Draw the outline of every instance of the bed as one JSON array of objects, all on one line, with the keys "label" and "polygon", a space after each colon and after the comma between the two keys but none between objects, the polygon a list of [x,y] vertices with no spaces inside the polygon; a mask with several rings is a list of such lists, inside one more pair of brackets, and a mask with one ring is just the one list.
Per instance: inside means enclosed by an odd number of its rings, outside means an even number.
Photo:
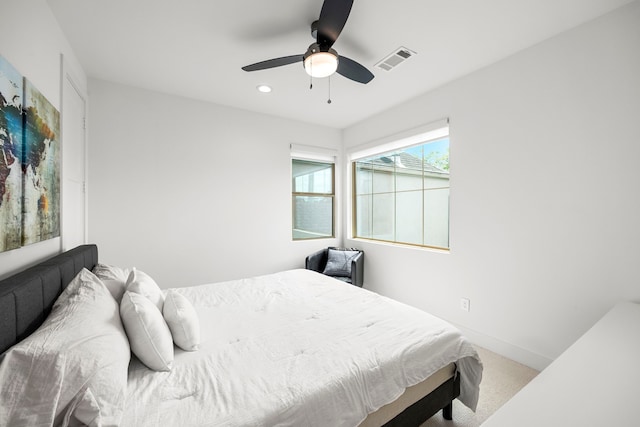
[{"label": "bed", "polygon": [[[477,403],[482,365],[472,345],[451,325],[426,313],[309,270],[291,270],[265,276],[170,290],[191,302],[198,319],[202,338],[198,351],[184,351],[176,346],[170,371],[153,371],[131,354],[123,326],[110,323],[104,335],[114,338],[84,352],[84,359],[96,360],[94,370],[86,379],[65,359],[66,378],[59,380],[56,405],[40,402],[36,415],[54,425],[96,424],[141,425],[248,425],[417,426],[442,409],[444,418],[451,419],[452,401],[457,398],[474,410]],[[23,355],[16,350],[26,348],[33,352],[53,351],[51,367],[63,364],[55,351],[66,354],[66,347],[54,351],[31,344],[48,328],[54,334],[66,334],[66,328],[83,330],[77,324],[67,325],[62,320],[50,327],[50,319],[66,308],[67,295],[78,280],[99,265],[97,245],[83,245],[52,258],[0,282],[0,353],[4,354],[0,369],[1,384],[0,424],[17,419],[28,425],[34,419],[10,418],[25,405],[37,400],[13,377]],[[92,381],[111,391],[120,408],[104,415],[103,423],[95,414],[101,398],[88,392]],[[118,310],[118,304],[114,301],[86,310],[89,316]],[[63,383],[70,374],[79,385],[69,392]],[[47,346],[62,346],[60,339],[48,339]],[[51,377],[53,368],[39,374]],[[91,339],[83,337],[82,346]]]}]

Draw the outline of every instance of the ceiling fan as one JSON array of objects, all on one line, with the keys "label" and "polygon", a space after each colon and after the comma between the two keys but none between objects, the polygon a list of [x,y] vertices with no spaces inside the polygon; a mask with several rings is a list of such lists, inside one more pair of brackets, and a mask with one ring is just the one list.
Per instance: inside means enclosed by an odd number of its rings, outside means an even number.
[{"label": "ceiling fan", "polygon": [[340,34],[348,18],[353,4],[353,0],[324,0],[319,19],[311,24],[311,34],[317,41],[309,46],[306,53],[270,59],[242,67],[244,71],[256,71],[302,62],[307,73],[313,77],[320,78],[329,76],[336,72],[341,75],[354,81],[365,84],[371,81],[375,77],[368,69],[352,59],[339,55],[332,47]]}]

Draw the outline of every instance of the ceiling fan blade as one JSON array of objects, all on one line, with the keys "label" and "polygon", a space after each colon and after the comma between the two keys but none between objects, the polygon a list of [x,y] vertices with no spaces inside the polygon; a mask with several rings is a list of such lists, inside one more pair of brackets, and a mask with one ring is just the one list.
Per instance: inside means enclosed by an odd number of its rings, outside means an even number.
[{"label": "ceiling fan blade", "polygon": [[372,80],[374,76],[369,70],[357,62],[348,58],[343,56],[339,56],[337,72],[338,73],[347,78],[360,83],[366,84]]},{"label": "ceiling fan blade", "polygon": [[320,46],[329,48],[334,44],[341,32],[349,16],[353,4],[353,0],[325,0],[321,10],[320,16],[318,20],[317,37],[317,42]]},{"label": "ceiling fan blade", "polygon": [[243,71],[254,71],[267,69],[287,65],[298,62],[302,62],[303,58],[303,55],[294,55],[267,60],[256,63],[242,67]]}]

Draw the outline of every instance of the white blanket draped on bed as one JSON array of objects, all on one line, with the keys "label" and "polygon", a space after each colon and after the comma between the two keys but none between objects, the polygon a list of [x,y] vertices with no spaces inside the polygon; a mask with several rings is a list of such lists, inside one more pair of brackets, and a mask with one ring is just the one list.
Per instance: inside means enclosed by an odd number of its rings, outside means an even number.
[{"label": "white blanket draped on bed", "polygon": [[130,364],[127,402],[123,424],[133,426],[356,426],[371,412],[399,397],[407,387],[418,383],[451,362],[456,362],[461,376],[461,401],[472,409],[476,407],[482,367],[476,352],[454,327],[436,317],[368,291],[348,285],[309,270],[292,270],[266,276],[179,289],[194,305],[200,318],[202,331],[202,348],[194,353],[177,350],[171,372],[152,372],[135,360]]}]

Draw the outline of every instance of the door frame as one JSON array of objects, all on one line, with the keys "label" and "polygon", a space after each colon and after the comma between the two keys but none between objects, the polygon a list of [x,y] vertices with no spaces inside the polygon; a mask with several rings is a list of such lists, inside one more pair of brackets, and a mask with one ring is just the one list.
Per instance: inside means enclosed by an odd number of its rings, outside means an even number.
[{"label": "door frame", "polygon": [[[87,140],[88,132],[87,109],[87,101],[88,97],[86,88],[81,84],[82,80],[76,76],[71,67],[67,62],[63,54],[60,54],[61,59],[60,64],[61,70],[60,74],[61,78],[60,90],[61,128],[62,141],[61,148],[61,179],[63,185],[66,180],[64,157],[65,146],[64,139],[65,132],[64,125],[64,116],[66,113],[64,106],[67,82],[82,101],[82,118],[83,122],[82,137],[82,143],[84,151],[82,170],[83,203],[82,207],[83,211],[82,215],[84,226],[82,231],[83,235],[83,243],[87,243],[88,239],[88,198],[89,194],[88,187],[88,145]],[[61,250],[65,251],[69,249],[66,234],[66,230],[62,226],[61,233]],[[64,203],[61,203],[61,224],[64,225],[65,209]],[[61,185],[61,197],[64,201],[65,186]]]}]

